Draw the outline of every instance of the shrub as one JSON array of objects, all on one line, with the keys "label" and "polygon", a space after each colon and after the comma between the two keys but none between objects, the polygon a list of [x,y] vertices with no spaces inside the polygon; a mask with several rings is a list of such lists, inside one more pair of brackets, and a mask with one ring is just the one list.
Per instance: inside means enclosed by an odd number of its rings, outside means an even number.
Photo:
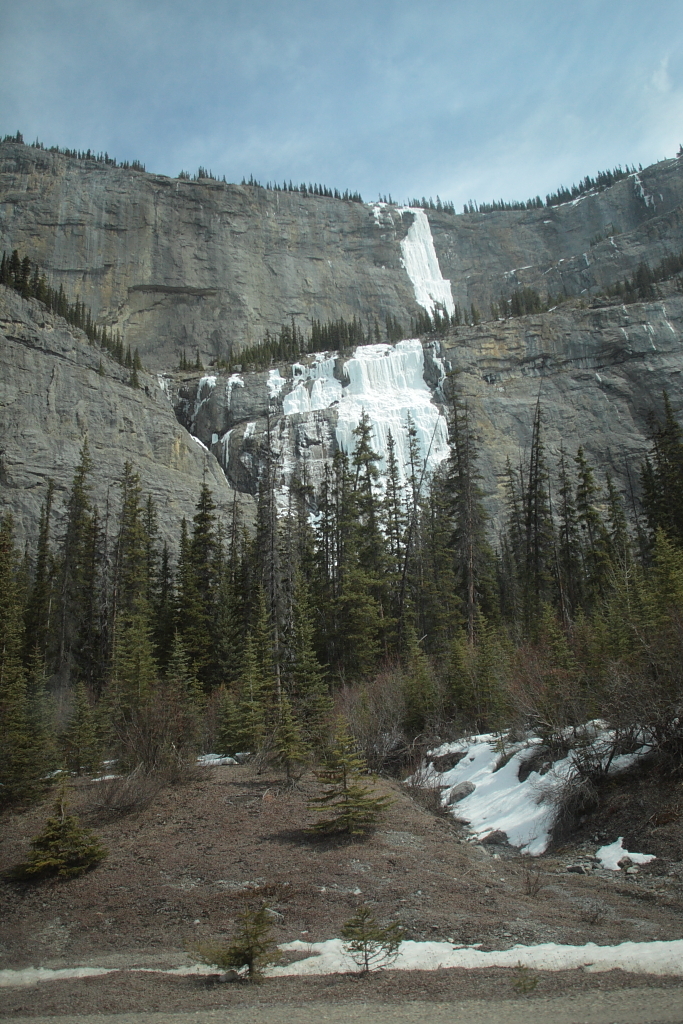
[{"label": "shrub", "polygon": [[55,815],[48,819],[45,829],[31,843],[32,851],[27,860],[17,865],[6,874],[11,879],[21,881],[31,881],[53,876],[65,879],[78,876],[93,868],[107,855],[107,851],[91,831],[80,826],[77,816],[65,814],[65,792],[63,788],[55,805]]},{"label": "shrub", "polygon": [[256,910],[247,907],[238,915],[237,928],[231,942],[227,946],[216,943],[198,944],[191,949],[203,962],[225,970],[247,968],[249,981],[257,981],[262,975],[264,967],[278,959],[276,944],[271,935],[271,925],[268,915],[268,908],[265,904]]}]

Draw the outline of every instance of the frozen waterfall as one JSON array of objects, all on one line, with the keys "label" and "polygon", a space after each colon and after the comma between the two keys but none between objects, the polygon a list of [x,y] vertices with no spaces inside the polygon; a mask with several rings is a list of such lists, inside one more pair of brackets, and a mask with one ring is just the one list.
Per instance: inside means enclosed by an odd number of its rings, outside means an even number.
[{"label": "frozen waterfall", "polygon": [[286,415],[311,413],[336,404],[337,410],[336,439],[340,449],[351,455],[355,442],[353,434],[365,411],[372,425],[374,450],[380,455],[380,471],[386,472],[387,439],[390,431],[396,444],[396,455],[403,483],[409,474],[409,459],[407,429],[409,416],[417,433],[421,454],[429,473],[449,454],[447,421],[432,399],[432,394],[424,379],[424,355],[421,341],[414,339],[399,342],[395,345],[383,344],[359,346],[343,366],[343,376],[349,380],[344,386],[334,375],[336,356],[319,355],[310,367],[295,363],[292,368],[295,384],[293,390],[283,398],[283,410]]},{"label": "frozen waterfall", "polygon": [[425,308],[431,316],[437,306],[443,307],[451,316],[455,310],[450,281],[443,278],[441,272],[435,250],[429,222],[425,210],[414,208],[405,208],[414,215],[414,220],[406,236],[400,243],[405,269],[413,285],[417,303]]}]

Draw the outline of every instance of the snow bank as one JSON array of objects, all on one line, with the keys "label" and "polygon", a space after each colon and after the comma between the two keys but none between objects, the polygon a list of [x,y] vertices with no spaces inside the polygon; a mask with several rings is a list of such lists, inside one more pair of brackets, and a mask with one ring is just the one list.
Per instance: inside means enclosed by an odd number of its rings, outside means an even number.
[{"label": "snow bank", "polygon": [[[683,976],[683,940],[650,942],[625,942],[615,946],[600,946],[593,943],[577,946],[548,943],[533,946],[515,945],[510,950],[485,952],[473,947],[458,947],[446,942],[402,942],[397,959],[391,967],[395,970],[436,970],[442,968],[460,968],[469,969],[499,967],[515,968],[519,965],[534,969],[556,971],[582,968],[592,973],[620,969],[630,973],[640,973],[664,976]],[[343,940],[334,939],[319,943],[292,942],[279,947],[284,951],[299,951],[313,955],[294,963],[269,968],[266,973],[271,976],[330,974],[357,969],[345,952]]]},{"label": "snow bank", "polygon": [[115,972],[118,968],[98,968],[80,967],[64,969],[54,969],[30,967],[18,970],[5,969],[0,971],[0,988],[7,987],[26,987],[49,981],[67,980],[100,976]]},{"label": "snow bank", "polygon": [[197,764],[201,766],[210,766],[233,765],[238,763],[235,759],[229,756],[223,756],[211,753],[197,756]]},{"label": "snow bank", "polygon": [[[645,942],[626,942],[613,946],[600,946],[593,943],[577,946],[547,943],[534,946],[516,945],[505,951],[484,951],[472,946],[455,946],[448,942],[425,942],[405,941],[401,943],[396,961],[392,965],[393,970],[436,970],[446,968],[476,969],[497,967],[514,968],[520,965],[531,969],[557,971],[579,969],[597,973],[618,969],[631,973],[683,977],[683,940]],[[278,946],[282,952],[300,952],[308,955],[294,963],[266,968],[265,974],[271,977],[325,975],[359,970],[354,962],[345,952],[343,940],[333,939],[317,943],[307,943],[299,940]],[[0,988],[35,986],[44,982],[93,977],[118,972],[122,974],[139,972],[186,976],[216,974],[216,968],[203,964],[168,969],[138,967],[129,969],[76,967],[67,969],[27,968],[16,970],[0,970]]]},{"label": "snow bank", "polygon": [[614,843],[604,846],[597,850],[596,856],[604,868],[615,871],[620,871],[620,866],[619,862],[624,858],[628,857],[633,864],[646,864],[656,859],[655,855],[651,855],[629,852],[623,848],[623,837],[619,837]]},{"label": "snow bank", "polygon": [[[431,763],[409,780],[412,784],[441,789],[441,802],[444,807],[449,807],[454,817],[468,824],[473,838],[482,839],[496,831],[504,831],[510,844],[533,856],[544,853],[550,840],[550,832],[554,823],[556,798],[567,781],[576,776],[575,751],[570,750],[566,757],[555,761],[544,775],[533,770],[523,782],[519,778],[520,768],[542,742],[539,737],[530,737],[522,743],[509,744],[506,734],[483,734],[452,743],[448,743],[428,753],[428,759],[453,753],[463,755],[454,768],[444,772],[437,772]],[[583,728],[583,740],[588,743],[596,757],[604,757],[613,740],[613,733],[600,722],[589,722]],[[647,745],[637,751],[612,758],[609,771],[613,772],[626,768],[649,750]]]}]

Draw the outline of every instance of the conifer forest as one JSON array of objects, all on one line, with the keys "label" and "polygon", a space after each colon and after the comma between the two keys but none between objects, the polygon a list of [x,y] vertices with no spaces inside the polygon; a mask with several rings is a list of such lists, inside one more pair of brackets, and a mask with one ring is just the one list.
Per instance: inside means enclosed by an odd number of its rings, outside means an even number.
[{"label": "conifer forest", "polygon": [[324,759],[339,738],[340,718],[350,744],[374,770],[404,773],[426,747],[469,731],[533,730],[557,749],[570,728],[600,717],[614,728],[614,755],[647,741],[671,765],[680,765],[683,740],[680,717],[683,683],[680,654],[683,599],[683,432],[664,393],[649,418],[650,454],[634,473],[627,497],[579,450],[562,452],[557,472],[550,471],[544,443],[544,410],[537,404],[531,446],[507,472],[504,526],[495,536],[484,510],[477,468],[479,452],[468,408],[450,379],[450,455],[430,480],[425,474],[413,426],[408,425],[409,463],[402,478],[391,435],[385,477],[381,482],[369,418],[360,419],[351,456],[338,451],[317,494],[303,478],[294,480],[285,512],[276,508],[274,476],[266,451],[254,530],[242,521],[237,503],[230,518],[219,517],[206,481],[197,495],[195,515],[178,523],[176,551],[159,541],[156,507],[128,463],[105,508],[95,506],[90,493],[91,455],[85,441],[61,523],[54,521],[52,485],[45,492],[35,553],[17,549],[9,516],[0,530],[0,707],[3,741],[0,751],[0,800],[4,806],[21,804],[43,793],[60,771],[95,774],[108,762],[179,779],[200,752],[258,754],[289,777]]}]

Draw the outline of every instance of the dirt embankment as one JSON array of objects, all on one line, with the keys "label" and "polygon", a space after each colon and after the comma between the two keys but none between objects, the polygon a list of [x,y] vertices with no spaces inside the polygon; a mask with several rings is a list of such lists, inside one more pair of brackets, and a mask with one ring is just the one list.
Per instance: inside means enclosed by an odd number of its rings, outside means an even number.
[{"label": "dirt embankment", "polygon": [[[378,920],[400,920],[411,939],[438,939],[495,949],[546,942],[578,944],[683,938],[683,863],[664,857],[633,875],[594,870],[585,875],[567,871],[567,865],[587,859],[593,841],[585,821],[581,842],[532,862],[504,846],[471,844],[452,819],[435,816],[395,783],[379,779],[376,789],[394,800],[378,827],[366,838],[313,840],[304,833],[316,781],[306,776],[296,788],[285,788],[281,776],[246,765],[203,769],[196,781],[159,791],[147,805],[108,820],[91,796],[102,783],[78,783],[73,792],[74,807],[109,847],[109,856],[95,871],[72,881],[26,886],[0,882],[0,968],[102,966],[121,969],[104,977],[2,990],[3,1014],[14,1015],[197,1009],[229,1005],[363,1000],[386,1002],[424,999],[442,1002],[477,996],[507,997],[513,994],[514,973],[503,969],[481,971],[389,972],[361,981],[355,976],[268,979],[261,986],[217,985],[202,979],[127,971],[132,967],[172,968],[191,961],[186,951],[192,943],[227,935],[245,901],[272,907],[274,936],[280,943],[298,939],[313,942],[335,937],[360,903],[369,904]],[[50,811],[47,803],[2,819],[0,871],[21,859]],[[538,995],[590,987],[661,985],[663,980],[632,975],[536,972]],[[604,817],[601,832],[612,828]]]}]

